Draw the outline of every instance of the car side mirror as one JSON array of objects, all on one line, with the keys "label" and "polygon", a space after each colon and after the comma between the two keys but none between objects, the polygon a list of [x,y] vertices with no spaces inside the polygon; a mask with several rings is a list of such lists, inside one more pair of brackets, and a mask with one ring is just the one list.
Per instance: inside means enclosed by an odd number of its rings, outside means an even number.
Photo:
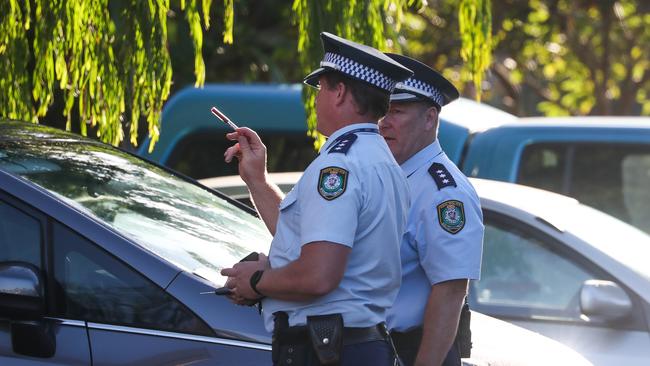
[{"label": "car side mirror", "polygon": [[12,318],[29,318],[33,319],[41,317],[44,312],[43,290],[41,277],[39,269],[33,265],[25,262],[0,262],[0,315],[6,316]]},{"label": "car side mirror", "polygon": [[582,314],[592,321],[608,322],[622,318],[630,314],[633,306],[630,298],[627,294],[619,285],[611,281],[595,280],[591,279],[584,282],[580,292],[580,306]]}]

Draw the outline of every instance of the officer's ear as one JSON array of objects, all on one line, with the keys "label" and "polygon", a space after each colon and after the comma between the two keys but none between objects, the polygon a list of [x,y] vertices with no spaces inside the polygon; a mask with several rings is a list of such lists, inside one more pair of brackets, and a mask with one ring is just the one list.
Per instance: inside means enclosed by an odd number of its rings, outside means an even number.
[{"label": "officer's ear", "polygon": [[438,122],[438,110],[436,106],[427,103],[427,108],[424,114],[426,119],[426,126],[427,130],[431,130],[432,129],[437,130]]},{"label": "officer's ear", "polygon": [[339,106],[343,104],[345,101],[348,94],[350,94],[350,90],[344,82],[339,81],[336,85],[335,92],[336,90],[335,99],[335,105]]}]

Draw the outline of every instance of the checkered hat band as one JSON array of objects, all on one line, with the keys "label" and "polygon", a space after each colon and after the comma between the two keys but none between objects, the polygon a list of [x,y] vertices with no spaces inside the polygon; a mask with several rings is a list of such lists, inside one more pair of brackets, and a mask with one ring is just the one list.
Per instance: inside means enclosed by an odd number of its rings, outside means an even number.
[{"label": "checkered hat band", "polygon": [[440,91],[432,86],[422,81],[415,79],[412,77],[401,83],[397,83],[396,88],[415,93],[425,96],[431,99],[440,106],[444,106],[444,97]]},{"label": "checkered hat band", "polygon": [[376,70],[361,64],[355,61],[334,53],[326,52],[320,66],[325,66],[333,68],[342,73],[367,82],[379,88],[392,92],[395,86],[396,81],[388,77],[382,73]]}]

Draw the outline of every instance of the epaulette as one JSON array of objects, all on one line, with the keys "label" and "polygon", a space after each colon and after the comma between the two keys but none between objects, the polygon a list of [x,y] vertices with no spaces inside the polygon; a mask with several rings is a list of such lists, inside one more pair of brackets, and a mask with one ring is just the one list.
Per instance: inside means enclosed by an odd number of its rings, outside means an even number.
[{"label": "epaulette", "polygon": [[428,171],[435,181],[437,185],[439,190],[443,189],[443,188],[452,186],[456,187],[457,185],[454,179],[445,166],[439,163],[434,163],[429,167]]},{"label": "epaulette", "polygon": [[346,154],[349,149],[357,139],[357,135],[353,133],[349,133],[340,137],[328,150],[328,154],[333,153],[341,153]]}]

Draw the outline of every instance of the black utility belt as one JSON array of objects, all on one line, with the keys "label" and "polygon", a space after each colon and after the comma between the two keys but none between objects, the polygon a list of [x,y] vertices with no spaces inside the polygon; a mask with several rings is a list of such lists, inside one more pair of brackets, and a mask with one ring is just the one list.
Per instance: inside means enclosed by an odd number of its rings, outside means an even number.
[{"label": "black utility belt", "polygon": [[307,316],[307,325],[288,327],[288,315],[284,312],[275,312],[274,317],[273,346],[273,359],[274,365],[288,365],[293,363],[294,358],[300,364],[309,364],[307,360],[314,357],[318,359],[318,365],[339,365],[343,346],[375,341],[388,341],[388,335],[385,325],[381,323],[370,327],[344,327],[342,314],[335,314],[312,316]]},{"label": "black utility belt", "polygon": [[[342,332],[342,345],[350,345],[367,342],[382,340],[386,340],[387,334],[384,330],[383,324],[379,324],[371,327],[343,327]],[[282,343],[309,343],[311,342],[309,330],[307,326],[293,326],[277,332],[277,339]],[[323,341],[326,337],[320,339],[320,342],[325,343],[330,343],[331,340]]]}]

